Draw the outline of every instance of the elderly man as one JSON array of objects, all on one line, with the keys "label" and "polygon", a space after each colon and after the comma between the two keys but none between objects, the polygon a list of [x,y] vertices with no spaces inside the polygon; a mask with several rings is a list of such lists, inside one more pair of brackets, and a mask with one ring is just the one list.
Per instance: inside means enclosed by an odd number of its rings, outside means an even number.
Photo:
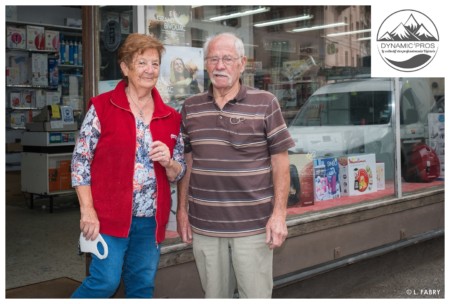
[{"label": "elderly man", "polygon": [[204,46],[206,68],[212,83],[208,91],[186,99],[182,111],[182,131],[185,144],[185,157],[188,166],[186,176],[178,183],[178,210],[177,215],[178,231],[184,243],[192,243],[195,258],[205,296],[209,298],[228,298],[233,296],[237,285],[240,298],[271,298],[273,285],[272,269],[273,261],[273,249],[282,245],[287,235],[286,218],[287,197],[290,185],[288,151],[294,144],[288,132],[276,97],[269,92],[244,86],[239,79],[246,63],[243,41],[231,33],[221,33],[207,40]]}]

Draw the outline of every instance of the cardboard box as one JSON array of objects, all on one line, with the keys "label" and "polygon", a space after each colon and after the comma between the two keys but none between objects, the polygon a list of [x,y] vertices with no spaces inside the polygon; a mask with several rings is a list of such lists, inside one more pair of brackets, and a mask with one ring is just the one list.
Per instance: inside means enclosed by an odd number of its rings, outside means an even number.
[{"label": "cardboard box", "polygon": [[341,196],[341,192],[339,178],[339,172],[340,170],[338,160],[336,157],[332,157],[328,158],[322,158],[314,159],[313,163],[314,185],[314,197],[315,201],[321,201],[338,198]]},{"label": "cardboard box", "polygon": [[59,163],[60,174],[63,175],[70,175],[71,173],[71,160],[61,160]]},{"label": "cardboard box", "polygon": [[45,49],[48,50],[55,51],[59,51],[60,43],[60,35],[59,31],[49,30],[45,30]]},{"label": "cardboard box", "polygon": [[36,53],[32,53],[31,57],[32,63],[31,61],[32,82],[31,80],[32,85],[41,86],[48,86],[48,55],[46,54]]},{"label": "cardboard box", "polygon": [[49,77],[48,81],[48,85],[52,87],[57,87],[59,83],[59,77],[58,60],[55,58],[49,58],[48,61],[48,73]]},{"label": "cardboard box", "polygon": [[46,91],[44,90],[39,89],[35,90],[35,105],[37,109],[40,109],[46,106]]},{"label": "cardboard box", "polygon": [[26,33],[26,29],[22,28],[8,26],[6,32],[6,47],[9,48],[26,49],[27,45]]},{"label": "cardboard box", "polygon": [[41,26],[27,25],[26,29],[27,45],[27,49],[30,50],[45,50],[46,43],[45,42],[45,28]]},{"label": "cardboard box", "polygon": [[29,109],[35,107],[35,92],[32,90],[25,90],[21,92],[20,104],[20,108],[21,107]]},{"label": "cardboard box", "polygon": [[58,91],[46,91],[46,105],[50,105],[59,104],[60,102],[61,97],[61,93]]},{"label": "cardboard box", "polygon": [[24,91],[16,92],[10,92],[10,104],[11,108],[28,109],[35,107],[35,92],[32,90],[22,90]]},{"label": "cardboard box", "polygon": [[15,53],[9,56],[8,57],[8,63],[10,68],[17,68],[19,71],[19,83],[17,84],[29,84],[30,82],[30,59],[27,54],[21,54]]},{"label": "cardboard box", "polygon": [[385,164],[383,163],[376,163],[376,174],[377,186],[377,190],[384,190],[385,188]]},{"label": "cardboard box", "polygon": [[57,168],[49,168],[48,171],[49,171],[48,175],[49,187],[49,192],[53,192],[60,191],[60,179],[59,172]]},{"label": "cardboard box", "polygon": [[25,128],[26,120],[26,113],[22,112],[24,111],[21,111],[17,112],[13,112],[9,114],[9,120],[8,118],[9,126],[12,128]]},{"label": "cardboard box", "polygon": [[82,19],[70,18],[65,18],[65,25],[69,27],[73,27],[80,28],[82,27]]},{"label": "cardboard box", "polygon": [[60,177],[60,190],[70,190],[72,189],[71,182],[71,178],[70,174],[61,174]]},{"label": "cardboard box", "polygon": [[21,106],[21,92],[10,92],[10,104],[11,108],[20,108]]},{"label": "cardboard box", "polygon": [[361,195],[377,191],[377,183],[375,154],[357,154],[359,155],[344,156],[339,158],[340,182],[341,182],[342,194],[344,196],[351,195],[349,196]]},{"label": "cardboard box", "polygon": [[6,67],[6,84],[9,85],[16,85],[20,84],[20,71],[18,67]]},{"label": "cardboard box", "polygon": [[308,154],[289,154],[290,168],[290,174],[291,182],[289,195],[288,200],[288,206],[291,206],[300,203],[300,206],[308,206],[314,204],[314,193],[313,172],[313,168],[312,157]]}]

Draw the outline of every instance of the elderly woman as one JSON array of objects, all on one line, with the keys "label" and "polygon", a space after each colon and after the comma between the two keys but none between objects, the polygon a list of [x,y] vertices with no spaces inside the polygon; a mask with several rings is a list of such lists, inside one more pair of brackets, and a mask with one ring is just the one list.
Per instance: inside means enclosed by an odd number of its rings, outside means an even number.
[{"label": "elderly woman", "polygon": [[165,231],[169,216],[171,201],[170,182],[177,182],[184,174],[186,166],[183,154],[183,144],[180,134],[180,115],[173,109],[165,105],[155,87],[159,76],[161,57],[164,47],[157,39],[142,34],[130,34],[120,48],[118,55],[120,67],[124,77],[113,90],[92,98],[76,144],[72,160],[72,184],[76,190],[80,205],[81,218],[80,229],[86,239],[95,240],[100,233],[108,246],[108,256],[104,259],[100,259],[93,255],[90,267],[90,274],[71,297],[78,298],[102,298],[111,297],[115,292],[122,278],[125,285],[126,297],[134,298],[143,297],[149,298],[153,296],[154,280],[160,256],[159,245],[165,238]]}]

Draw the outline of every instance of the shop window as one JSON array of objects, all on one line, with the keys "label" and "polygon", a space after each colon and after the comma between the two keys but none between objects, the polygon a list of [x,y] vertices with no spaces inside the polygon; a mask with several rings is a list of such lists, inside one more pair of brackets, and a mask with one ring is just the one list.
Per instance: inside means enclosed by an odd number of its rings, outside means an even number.
[{"label": "shop window", "polygon": [[[410,82],[402,88],[400,109],[394,108],[395,98],[392,79],[370,79],[370,32],[350,34],[340,34],[349,30],[371,29],[371,10],[370,6],[174,6],[145,6],[145,31],[158,37],[166,46],[158,88],[164,100],[173,107],[181,109],[184,99],[195,93],[187,89],[177,95],[175,86],[170,80],[170,63],[176,56],[195,67],[195,76],[201,92],[209,87],[209,79],[204,67],[202,46],[206,38],[219,32],[233,32],[243,39],[248,63],[242,76],[243,84],[272,92],[277,97],[285,120],[296,145],[289,153],[291,162],[291,190],[289,198],[289,216],[294,216],[322,208],[337,207],[395,196],[395,137],[401,137],[403,168],[407,162],[406,152],[412,140],[419,138],[422,143],[429,142],[426,125],[419,133],[418,123],[428,118],[429,108],[423,111],[423,105],[429,103],[416,91],[426,91],[422,84]],[[343,184],[331,189],[332,195],[323,200],[325,196],[315,197],[316,178],[323,186],[330,182],[327,175],[334,170],[326,170],[320,160],[325,158],[336,158],[338,166],[334,169],[335,177]],[[357,188],[351,180],[342,181],[352,156],[358,156],[365,165],[366,174],[361,173],[360,178],[368,178]],[[401,134],[395,135],[394,109],[400,111]],[[427,186],[421,183],[417,188]],[[350,183],[355,188],[349,189]]]}]

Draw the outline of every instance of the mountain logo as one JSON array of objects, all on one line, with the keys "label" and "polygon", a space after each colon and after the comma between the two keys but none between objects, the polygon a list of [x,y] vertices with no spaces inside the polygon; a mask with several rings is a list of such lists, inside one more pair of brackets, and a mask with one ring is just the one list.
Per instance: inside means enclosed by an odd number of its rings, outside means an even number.
[{"label": "mountain logo", "polygon": [[392,68],[404,72],[413,72],[421,69],[428,65],[436,56],[439,46],[439,36],[437,28],[431,19],[421,12],[414,10],[402,10],[394,13],[387,17],[379,27],[376,40],[378,51],[384,62]]}]

